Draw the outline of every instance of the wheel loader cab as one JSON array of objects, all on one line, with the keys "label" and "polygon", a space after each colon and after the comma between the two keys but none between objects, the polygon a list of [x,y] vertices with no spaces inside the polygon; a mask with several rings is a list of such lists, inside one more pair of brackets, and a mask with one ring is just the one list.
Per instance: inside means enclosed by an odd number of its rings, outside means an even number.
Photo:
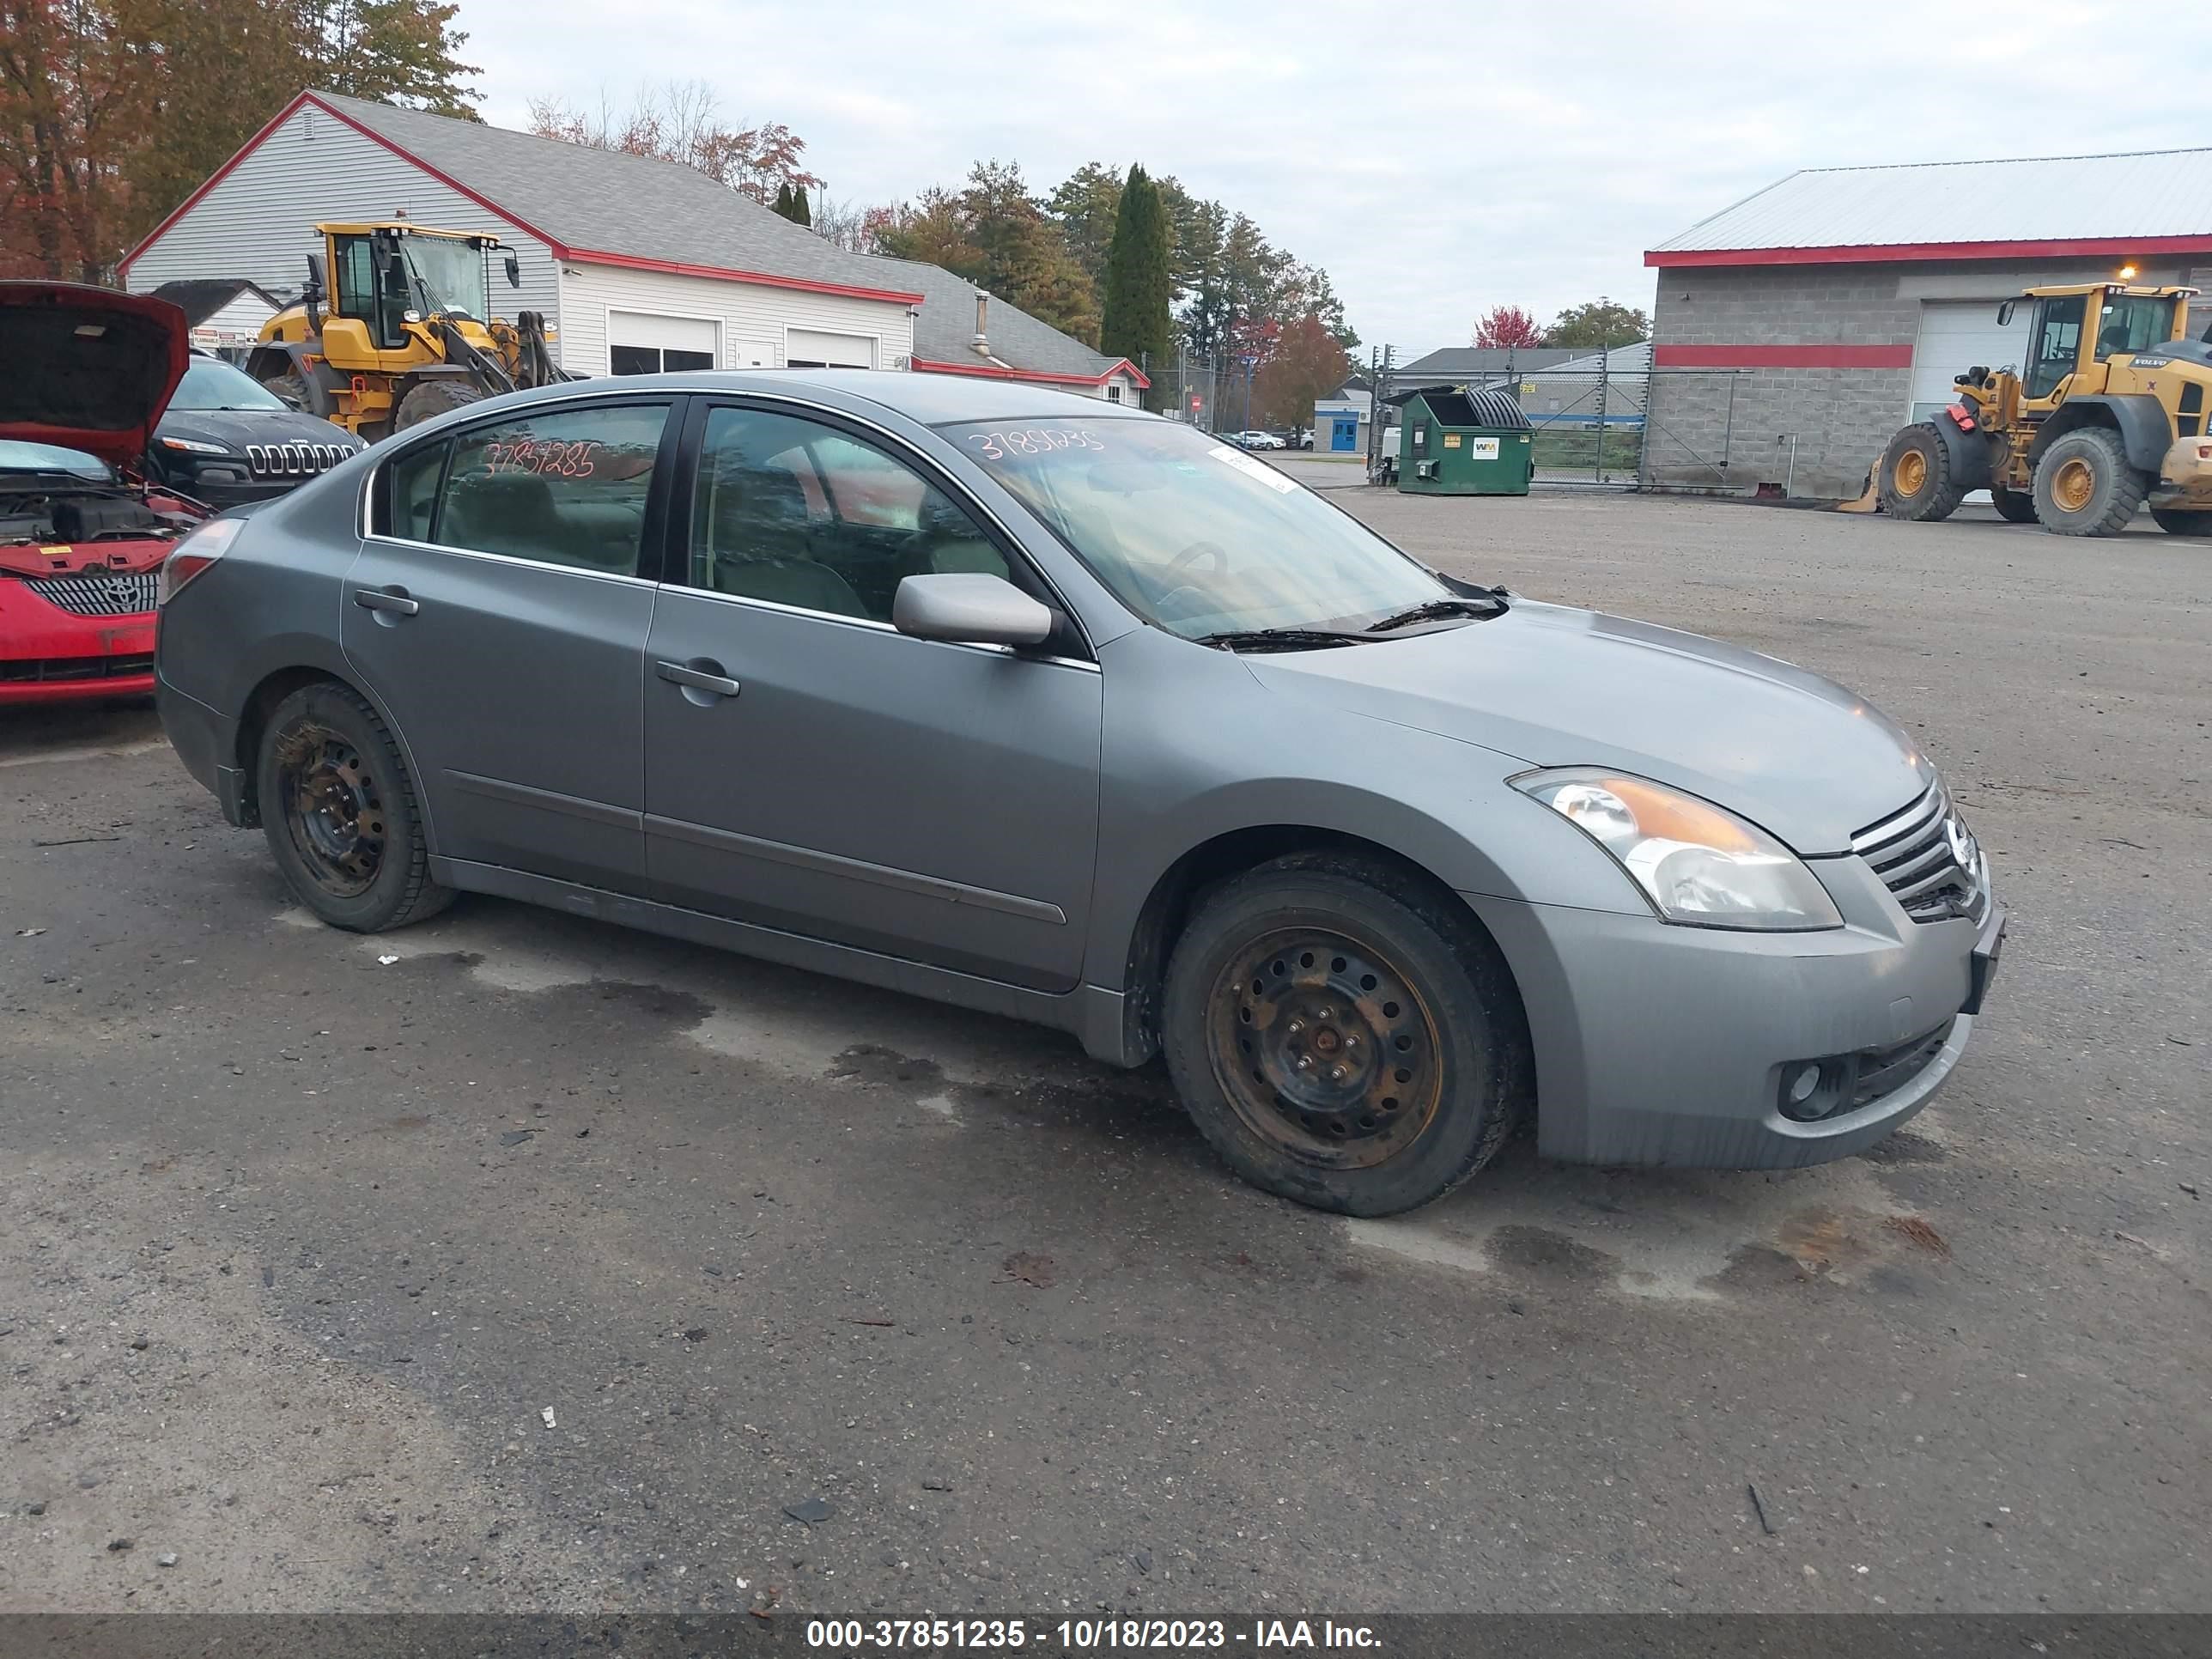
[{"label": "wheel loader cab", "polygon": [[2062,383],[2081,369],[2081,334],[2089,295],[2078,293],[2049,296],[2039,300],[2032,336],[2032,350],[2023,378],[2025,396],[2033,402],[2050,399]]}]

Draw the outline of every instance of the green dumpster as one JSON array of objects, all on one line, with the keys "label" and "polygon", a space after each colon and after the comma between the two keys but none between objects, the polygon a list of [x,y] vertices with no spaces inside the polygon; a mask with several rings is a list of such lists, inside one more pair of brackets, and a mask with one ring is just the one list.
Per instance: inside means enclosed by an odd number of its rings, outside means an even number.
[{"label": "green dumpster", "polygon": [[1514,398],[1504,392],[1481,388],[1430,387],[1389,398],[1402,409],[1395,486],[1402,492],[1447,495],[1528,495],[1533,470],[1533,433],[1528,420]]}]

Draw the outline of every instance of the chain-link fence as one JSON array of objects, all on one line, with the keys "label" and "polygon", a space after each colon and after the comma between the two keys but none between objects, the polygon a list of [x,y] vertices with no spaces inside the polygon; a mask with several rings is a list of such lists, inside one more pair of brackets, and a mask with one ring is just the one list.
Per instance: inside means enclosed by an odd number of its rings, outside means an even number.
[{"label": "chain-link fence", "polygon": [[[1653,485],[1727,486],[1739,443],[1735,418],[1739,371],[1653,369],[1644,358],[1625,372],[1614,365],[1624,354],[1616,351],[1555,368],[1494,372],[1468,378],[1458,384],[1506,392],[1516,400],[1534,428],[1534,479],[1542,484],[1628,489]],[[1391,399],[1440,382],[1434,376],[1380,369],[1377,401],[1384,423],[1370,432],[1370,472],[1380,479],[1393,476],[1401,441]]]},{"label": "chain-link fence", "polygon": [[1148,356],[1140,365],[1152,385],[1145,399],[1146,407],[1168,417],[1182,420],[1210,432],[1232,432],[1249,429],[1255,422],[1256,363],[1247,360],[1178,350],[1159,362]]}]

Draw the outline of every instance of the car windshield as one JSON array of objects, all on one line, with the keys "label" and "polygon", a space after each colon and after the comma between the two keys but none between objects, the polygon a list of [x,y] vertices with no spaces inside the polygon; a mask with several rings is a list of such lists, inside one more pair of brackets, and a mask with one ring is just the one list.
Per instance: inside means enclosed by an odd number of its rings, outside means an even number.
[{"label": "car windshield", "polygon": [[281,410],[288,406],[234,366],[213,358],[193,358],[168,405],[169,410]]},{"label": "car windshield", "polygon": [[1352,519],[1263,460],[1179,423],[1140,416],[1092,421],[970,423],[943,428],[945,435],[1038,515],[1130,610],[1161,628],[1188,638],[1276,629],[1353,629],[1453,595],[1433,574]]},{"label": "car windshield", "polygon": [[65,474],[82,478],[88,483],[110,483],[113,475],[107,464],[88,453],[60,447],[0,439],[0,474]]},{"label": "car windshield", "polygon": [[435,310],[464,314],[482,321],[489,310],[484,253],[465,240],[410,234],[402,241],[412,278],[428,288]]}]

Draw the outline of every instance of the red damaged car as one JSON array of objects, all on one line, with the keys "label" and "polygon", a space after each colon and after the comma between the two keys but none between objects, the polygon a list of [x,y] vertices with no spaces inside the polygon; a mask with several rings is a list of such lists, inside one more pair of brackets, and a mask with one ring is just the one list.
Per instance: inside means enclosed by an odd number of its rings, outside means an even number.
[{"label": "red damaged car", "polygon": [[205,507],[147,486],[137,474],[140,459],[189,361],[188,325],[182,310],[166,301],[89,286],[40,282],[0,283],[0,705],[152,695],[158,570],[176,542],[208,514]]}]

